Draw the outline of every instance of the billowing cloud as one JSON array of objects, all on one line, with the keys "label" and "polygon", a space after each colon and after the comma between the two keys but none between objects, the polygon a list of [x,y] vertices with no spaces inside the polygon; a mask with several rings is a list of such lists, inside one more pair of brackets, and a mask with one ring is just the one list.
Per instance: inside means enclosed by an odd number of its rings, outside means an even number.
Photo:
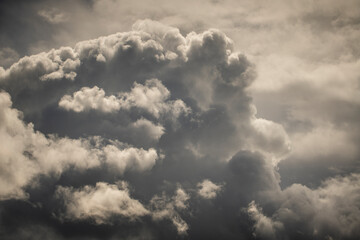
[{"label": "billowing cloud", "polygon": [[63,217],[69,219],[87,219],[89,218],[94,220],[96,224],[105,224],[112,216],[116,216],[118,215],[131,220],[135,220],[140,217],[149,214],[148,210],[138,201],[131,198],[129,194],[129,191],[125,182],[120,182],[116,185],[102,182],[98,182],[95,187],[90,186],[86,186],[79,190],[67,187],[58,187],[56,191],[57,196],[63,199],[66,209],[65,213]]},{"label": "billowing cloud", "polygon": [[218,184],[218,185],[207,179],[206,179],[201,182],[197,184],[198,188],[198,194],[202,197],[206,199],[212,199],[216,197],[217,195],[221,190],[223,186],[220,184]]},{"label": "billowing cloud", "polygon": [[158,155],[155,149],[151,149],[147,150],[134,148],[126,148],[122,150],[113,145],[107,145],[103,150],[105,155],[106,163],[112,167],[117,169],[119,173],[123,173],[127,169],[133,169],[138,171],[142,171],[150,169],[155,165],[157,158],[158,160]]},{"label": "billowing cloud", "polygon": [[117,217],[125,218],[131,221],[141,221],[141,218],[150,215],[154,221],[170,220],[179,234],[183,235],[187,233],[188,227],[187,223],[181,218],[179,211],[185,211],[188,207],[187,201],[191,198],[181,187],[177,189],[174,196],[170,198],[163,193],[160,197],[156,195],[150,200],[149,209],[137,200],[131,198],[128,186],[126,182],[118,182],[115,184],[108,184],[103,182],[99,182],[94,186],[86,186],[80,189],[75,189],[71,187],[65,187],[59,186],[56,191],[56,197],[62,200],[65,208],[65,212],[60,213],[60,219],[74,221],[92,219],[95,224],[111,224],[113,220]]},{"label": "billowing cloud", "polygon": [[277,231],[281,231],[283,229],[283,225],[281,222],[275,221],[272,219],[266,216],[262,213],[262,209],[257,206],[253,200],[249,205],[247,209],[248,214],[255,223],[254,224],[254,236],[266,239],[278,239],[276,236]]},{"label": "billowing cloud", "polygon": [[54,174],[58,175],[70,168],[74,168],[80,170],[84,170],[99,167],[103,164],[116,167],[118,173],[122,174],[125,170],[130,169],[138,171],[144,171],[152,168],[158,159],[158,155],[155,149],[144,150],[131,147],[123,147],[116,142],[102,146],[100,137],[74,139],[66,138],[61,138],[54,135],[47,136],[34,130],[33,124],[25,124],[20,118],[22,113],[11,107],[12,103],[9,94],[1,91],[0,96],[1,126],[0,137],[6,145],[2,145],[0,153],[2,170],[0,176],[1,189],[0,196],[1,199],[15,198],[25,198],[26,194],[22,188],[32,183],[35,177],[41,174]]},{"label": "billowing cloud", "polygon": [[176,119],[182,113],[187,114],[191,111],[182,100],[171,101],[167,101],[170,95],[169,90],[157,79],[146,80],[145,85],[134,83],[134,86],[129,93],[119,93],[117,97],[113,95],[106,97],[104,90],[97,87],[96,86],[92,88],[85,87],[73,94],[73,96],[66,95],[59,101],[59,106],[67,110],[71,110],[77,112],[87,111],[92,109],[104,112],[110,112],[117,111],[121,109],[140,108],[150,113],[155,117],[159,119],[160,115],[168,114],[172,116]]},{"label": "billowing cloud", "polygon": [[155,221],[159,221],[165,219],[170,219],[173,224],[176,228],[178,233],[181,235],[186,235],[189,227],[187,223],[180,216],[179,212],[187,209],[188,207],[187,202],[190,198],[186,192],[182,188],[178,188],[174,196],[170,198],[164,194],[160,196],[155,196],[151,199],[150,203],[150,207],[152,210],[152,217]]},{"label": "billowing cloud", "polygon": [[156,125],[148,120],[144,118],[140,118],[133,123],[132,126],[139,134],[146,134],[152,139],[157,140],[165,133],[165,129],[164,128],[162,125]]},{"label": "billowing cloud", "polygon": [[[277,0],[270,4],[251,1],[233,1],[165,2],[158,0],[153,4],[142,4],[112,0],[50,2],[40,0],[35,3],[20,1],[15,5],[6,1],[0,3],[1,28],[0,40],[22,58],[15,57],[0,68],[0,88],[4,90],[0,95],[0,137],[3,143],[0,147],[0,227],[5,239],[35,238],[42,233],[44,237],[59,239],[174,239],[179,237],[197,239],[327,239],[358,239],[358,155],[359,128],[357,124],[359,103],[358,99],[358,11],[354,2],[344,3],[322,1],[306,4]],[[146,17],[161,21],[137,20]]]},{"label": "billowing cloud", "polygon": [[311,189],[305,186],[299,184],[295,184],[287,188],[277,196],[273,196],[273,203],[277,210],[269,217],[265,216],[254,202],[249,205],[248,212],[251,217],[255,222],[255,232],[266,239],[270,239],[287,238],[293,238],[308,239],[308,238],[349,239],[356,238],[359,233],[359,204],[360,194],[359,196],[360,183],[358,174],[350,174],[352,175],[341,177],[331,178],[325,181],[319,188]]},{"label": "billowing cloud", "polygon": [[103,89],[100,89],[96,86],[92,88],[85,87],[78,91],[73,94],[73,96],[66,95],[59,101],[59,106],[67,110],[71,110],[76,112],[80,112],[85,111],[92,109],[99,110],[105,112],[110,112],[115,111],[120,109],[120,101],[114,96],[105,97],[105,93]]}]

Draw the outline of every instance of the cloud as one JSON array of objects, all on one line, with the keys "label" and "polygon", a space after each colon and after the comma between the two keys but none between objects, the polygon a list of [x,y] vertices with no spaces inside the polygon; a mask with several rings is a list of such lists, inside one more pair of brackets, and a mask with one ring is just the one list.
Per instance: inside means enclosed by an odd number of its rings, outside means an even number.
[{"label": "cloud", "polygon": [[216,197],[217,195],[221,190],[223,186],[220,183],[219,185],[215,184],[209,180],[207,179],[206,179],[201,182],[197,184],[198,188],[198,194],[202,197],[206,199],[212,199]]},{"label": "cloud", "polygon": [[144,118],[140,118],[133,123],[132,126],[135,130],[139,132],[139,134],[144,134],[144,133],[150,137],[152,139],[157,140],[165,133],[165,129],[164,128],[162,125],[156,125],[148,120]]},{"label": "cloud", "polygon": [[2,72],[0,76],[0,81],[10,81],[7,79],[15,79],[12,81],[19,81],[19,78],[28,79],[26,80],[30,81],[29,76],[35,77],[36,80],[43,80],[41,81],[61,79],[64,78],[70,80],[74,80],[76,76],[75,70],[80,64],[80,62],[72,48],[68,47],[62,47],[62,48],[55,50],[54,49],[46,53],[44,52],[36,55],[28,56],[21,58],[18,62],[14,63],[11,67]]},{"label": "cloud", "polygon": [[105,93],[103,89],[100,89],[96,86],[92,88],[85,87],[73,94],[73,96],[66,95],[59,101],[59,106],[67,110],[71,110],[77,112],[87,111],[92,109],[104,112],[110,112],[117,111],[121,109],[139,108],[151,113],[154,117],[158,118],[162,115],[168,114],[172,116],[176,119],[180,114],[187,114],[191,111],[182,100],[167,101],[170,95],[170,93],[166,87],[157,79],[146,80],[144,85],[135,83],[130,92],[123,93],[119,93],[118,96],[110,95],[112,96],[105,97]]},{"label": "cloud", "polygon": [[290,140],[287,134],[282,125],[276,123],[265,119],[257,118],[252,121],[252,124],[255,130],[255,133],[253,137],[253,142],[250,147],[256,150],[261,152],[266,155],[269,155],[269,158],[271,158],[274,165],[277,165],[278,162],[282,160],[290,153],[291,149],[291,145]]},{"label": "cloud", "polygon": [[63,23],[63,22],[67,21],[68,18],[67,15],[61,12],[57,9],[54,8],[52,9],[41,10],[38,12],[39,16],[43,17],[44,19],[50,23],[55,24]]},{"label": "cloud", "polygon": [[346,176],[327,179],[319,188],[311,189],[305,186],[299,184],[295,184],[287,188],[280,194],[273,197],[273,206],[278,206],[271,217],[265,217],[257,208],[253,201],[249,206],[248,212],[255,222],[255,230],[270,236],[275,234],[287,238],[297,238],[302,239],[315,238],[330,238],[334,239],[355,238],[359,233],[358,229],[359,225],[359,197],[360,178],[358,174],[353,174]]},{"label": "cloud", "polygon": [[136,221],[141,222],[144,217],[149,216],[156,222],[166,219],[170,220],[180,235],[186,235],[188,228],[187,223],[181,218],[180,213],[188,208],[187,201],[191,198],[183,189],[179,188],[176,190],[175,195],[171,198],[164,194],[160,196],[155,195],[150,201],[148,208],[137,200],[130,197],[129,189],[127,183],[122,181],[115,184],[110,184],[103,182],[97,182],[95,186],[88,185],[78,189],[71,187],[58,186],[55,193],[56,198],[62,200],[65,210],[59,213],[59,217],[63,220],[70,221],[83,221],[91,219],[93,223],[98,225],[109,224],[113,224],[118,219],[126,219],[133,222]]},{"label": "cloud", "polygon": [[131,169],[139,171],[143,171],[151,169],[155,164],[158,157],[156,150],[152,148],[148,150],[133,148],[126,148],[122,150],[113,145],[106,145],[103,150],[106,160],[105,160],[108,165],[113,168],[116,168],[118,173],[122,174],[126,169]]},{"label": "cloud", "polygon": [[[302,52],[292,49],[300,42],[292,42],[294,31],[297,38],[310,29],[300,27],[301,34],[294,30],[291,15],[295,14],[303,24],[303,17],[314,12],[300,3],[300,10],[285,7],[284,12],[271,4],[268,9],[257,10],[257,4],[250,13],[239,9],[240,21],[233,21],[235,15],[224,12],[229,1],[206,3],[199,13],[206,15],[207,9],[217,9],[224,14],[219,24],[229,21],[232,27],[224,30],[237,37],[233,42],[223,31],[212,29],[193,32],[195,26],[170,27],[151,20],[137,21],[130,31],[108,35],[98,34],[93,39],[79,42],[72,47],[63,47],[23,58],[9,67],[0,69],[0,87],[9,93],[2,93],[1,136],[6,144],[0,148],[2,172],[0,176],[2,187],[0,207],[4,218],[16,231],[23,227],[45,223],[65,237],[104,239],[132,237],[134,232],[142,230],[155,239],[175,239],[179,233],[197,239],[250,239],[253,230],[259,238],[299,238],[299,232],[312,239],[314,231],[320,237],[359,236],[354,227],[317,218],[314,213],[323,212],[327,205],[335,206],[331,214],[353,226],[357,216],[348,216],[355,201],[347,202],[335,195],[350,186],[357,186],[357,178],[338,178],[332,186],[291,185],[300,176],[308,176],[297,166],[292,183],[283,176],[282,167],[293,160],[311,166],[320,159],[332,161],[337,156],[350,162],[354,169],[341,172],[345,177],[356,168],[356,149],[353,144],[358,137],[356,122],[356,93],[349,88],[356,89],[356,65],[352,58],[347,58],[349,62],[333,69],[337,62],[310,64],[297,60],[306,52],[312,60],[320,59],[324,52],[304,51],[306,43],[320,39],[303,37],[304,44],[298,44]],[[95,13],[100,5],[118,15],[116,1],[96,1],[89,8]],[[320,182],[325,179],[322,174],[330,164],[316,165],[321,174],[315,178]],[[64,223],[52,218],[50,214],[58,210],[63,213]],[[292,58],[276,54],[280,50],[282,46]],[[115,184],[120,181],[131,183],[131,197],[127,186]],[[343,193],[356,197],[356,188]],[[237,52],[238,46],[244,46],[245,53]],[[269,9],[273,9],[282,12],[275,16]],[[56,26],[64,30],[65,22]],[[331,137],[342,142],[335,145]],[[202,19],[197,29],[205,26]],[[28,204],[14,199],[27,199]],[[333,19],[327,8],[325,15]],[[231,31],[235,25],[240,26],[237,31]],[[64,200],[63,211],[58,205]],[[57,185],[57,197],[52,198]],[[256,95],[254,104],[252,90]],[[119,27],[123,22],[115,22]]]},{"label": "cloud", "polygon": [[73,96],[67,95],[63,96],[59,102],[59,106],[67,110],[71,110],[77,112],[87,111],[91,109],[99,110],[103,112],[110,112],[115,111],[120,109],[120,101],[116,97],[112,95],[108,97],[105,97],[105,93],[103,89],[100,89],[96,86],[92,88],[85,87],[74,93]]},{"label": "cloud", "polygon": [[0,66],[4,67],[6,68],[10,66],[19,59],[19,56],[17,52],[13,49],[6,47],[8,48],[4,48],[0,49]]},{"label": "cloud", "polygon": [[[54,177],[50,189],[60,185],[54,205],[45,203],[48,211],[52,212],[60,199],[65,199],[63,217],[70,226],[84,224],[93,229],[98,228],[89,224],[88,220],[105,225],[121,225],[118,220],[125,218],[124,223],[131,222],[131,217],[125,217],[118,208],[110,203],[108,210],[104,199],[96,203],[98,189],[101,193],[125,191],[112,185],[117,181],[127,181],[135,188],[134,195],[148,213],[136,217],[135,227],[149,227],[155,236],[168,236],[173,239],[176,235],[207,236],[201,229],[207,224],[213,227],[209,234],[226,231],[230,239],[240,233],[242,229],[235,229],[230,222],[241,223],[241,218],[235,213],[254,199],[269,191],[278,191],[280,178],[270,156],[282,156],[288,144],[287,134],[279,124],[262,119],[257,121],[255,108],[247,89],[256,76],[255,67],[243,53],[233,51],[233,42],[221,31],[212,29],[199,33],[192,32],[184,36],[179,29],[148,20],[136,22],[131,32],[118,33],[77,43],[74,48],[63,48],[21,59],[3,72],[1,84],[11,95],[17,109],[22,110],[27,122],[32,121],[38,134],[42,137],[45,147],[38,150],[39,144],[33,147],[39,154],[30,153],[33,161],[48,170],[37,171],[16,188],[29,194],[27,200],[37,196],[29,184],[40,176]],[[79,63],[69,67],[77,76],[72,80],[60,76],[69,58],[71,63]],[[42,190],[46,183],[39,182],[39,190],[50,199],[54,192]],[[192,191],[197,191],[201,197],[190,198]],[[167,186],[185,186],[169,190]],[[221,219],[222,224],[216,224],[216,219]],[[46,162],[40,159],[55,159]],[[105,184],[101,188],[96,183]],[[220,209],[213,212],[208,209]],[[203,225],[196,219],[202,219]],[[174,191],[174,196],[168,193]]]},{"label": "cloud", "polygon": [[186,235],[189,228],[188,224],[181,218],[179,212],[187,209],[188,207],[187,202],[190,198],[188,194],[182,189],[178,188],[174,196],[170,198],[163,193],[161,196],[155,196],[151,199],[150,203],[150,207],[152,210],[152,217],[155,221],[159,221],[165,219],[171,220],[172,224],[176,227],[178,234],[182,235]]},{"label": "cloud", "polygon": [[283,229],[283,225],[281,222],[275,221],[270,218],[266,216],[262,213],[262,209],[257,206],[253,200],[249,205],[247,209],[247,211],[252,220],[255,222],[254,227],[254,233],[255,237],[259,237],[267,239],[277,239],[276,236],[277,231],[281,231]]},{"label": "cloud", "polygon": [[60,175],[69,168],[73,168],[79,170],[84,170],[99,167],[103,164],[117,167],[117,172],[121,174],[128,169],[139,171],[144,171],[152,168],[158,158],[156,150],[152,149],[146,150],[123,146],[116,142],[104,145],[99,137],[72,139],[65,137],[61,138],[54,135],[46,136],[39,132],[34,130],[34,126],[30,123],[26,125],[20,118],[21,112],[13,108],[9,94],[5,92],[0,92],[0,137],[6,145],[2,145],[0,153],[1,155],[1,164],[3,169],[0,175],[0,183],[2,187],[0,193],[0,199],[19,198],[27,198],[27,194],[22,189],[33,182],[35,177],[41,174],[49,175],[53,174]]},{"label": "cloud", "polygon": [[56,191],[57,197],[63,199],[66,209],[65,214],[62,216],[66,219],[78,220],[81,219],[93,219],[96,224],[102,224],[109,223],[109,219],[114,216],[120,216],[134,221],[140,217],[149,214],[149,211],[137,200],[132,199],[129,194],[129,191],[125,182],[120,182],[116,185],[102,182],[98,182],[95,187],[90,186],[86,186],[80,189],[74,189],[70,187],[58,187]]}]

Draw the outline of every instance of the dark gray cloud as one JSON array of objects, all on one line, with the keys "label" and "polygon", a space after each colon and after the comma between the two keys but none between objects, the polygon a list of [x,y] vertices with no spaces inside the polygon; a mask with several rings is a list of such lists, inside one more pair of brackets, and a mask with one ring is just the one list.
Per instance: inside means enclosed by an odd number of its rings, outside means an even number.
[{"label": "dark gray cloud", "polygon": [[[355,239],[359,237],[358,191],[359,187],[357,141],[360,135],[356,120],[358,116],[358,48],[355,40],[358,36],[356,3],[319,2],[306,4],[278,0],[272,3],[245,1],[202,1],[189,3],[155,1],[149,3],[97,0],[93,1],[18,1],[18,5],[5,1],[1,2],[2,19],[0,39],[0,89],[0,138],[3,143],[0,149],[0,238],[5,239],[307,239]],[[150,18],[158,21],[137,19]]]}]

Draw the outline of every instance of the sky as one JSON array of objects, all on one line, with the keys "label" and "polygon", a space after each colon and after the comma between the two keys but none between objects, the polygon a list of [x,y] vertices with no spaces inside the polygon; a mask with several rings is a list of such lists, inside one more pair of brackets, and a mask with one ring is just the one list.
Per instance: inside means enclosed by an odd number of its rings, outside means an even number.
[{"label": "sky", "polygon": [[360,2],[356,0],[341,1],[331,0],[233,0],[174,1],[170,0],[127,1],[119,0],[12,0],[2,0],[0,6],[0,237],[5,240],[82,239],[100,240],[203,239],[327,239],[360,239]]}]

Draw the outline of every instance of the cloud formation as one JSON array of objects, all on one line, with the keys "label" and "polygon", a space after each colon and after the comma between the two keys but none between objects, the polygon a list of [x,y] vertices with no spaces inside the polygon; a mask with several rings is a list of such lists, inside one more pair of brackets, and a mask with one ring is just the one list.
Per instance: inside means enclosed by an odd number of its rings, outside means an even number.
[{"label": "cloud formation", "polygon": [[6,145],[2,145],[0,153],[1,157],[2,173],[0,174],[1,186],[0,199],[22,198],[26,198],[26,194],[22,189],[33,182],[35,177],[41,174],[52,174],[59,175],[68,169],[73,168],[80,170],[84,170],[99,167],[104,164],[115,167],[117,172],[121,174],[126,170],[130,169],[138,171],[144,171],[152,168],[158,159],[158,155],[155,149],[151,149],[147,150],[130,147],[121,147],[121,143],[115,142],[111,144],[103,145],[100,137],[74,139],[58,137],[54,135],[47,136],[35,130],[33,124],[25,124],[20,118],[21,113],[11,107],[12,103],[9,94],[2,92],[0,93],[1,119],[1,128],[0,137]]},{"label": "cloud formation", "polygon": [[188,207],[187,202],[190,198],[188,194],[182,189],[178,188],[174,196],[170,198],[164,194],[160,196],[155,196],[151,199],[150,204],[152,211],[152,217],[155,221],[159,221],[165,219],[170,219],[173,224],[176,228],[178,234],[182,235],[186,235],[189,228],[188,224],[180,217],[179,211],[185,211]]},{"label": "cloud formation", "polygon": [[220,184],[218,185],[214,183],[207,179],[206,179],[201,182],[197,184],[198,188],[198,194],[202,197],[206,199],[212,199],[216,197],[217,195],[221,190],[223,186]]},{"label": "cloud formation", "polygon": [[[33,4],[34,21],[39,21],[39,28],[47,27],[65,32],[82,21],[72,21],[87,16],[101,16],[91,29],[106,21],[106,29],[89,31],[84,23],[79,31],[86,34],[68,41],[61,37],[47,44],[62,40],[61,47],[71,42],[72,47],[37,48],[34,43],[31,54],[18,60],[16,56],[0,69],[0,137],[4,143],[0,148],[0,233],[7,239],[23,239],[40,235],[55,239],[171,239],[179,238],[208,239],[354,239],[358,238],[358,158],[356,143],[359,138],[358,118],[356,46],[349,42],[344,49],[331,43],[346,43],[339,31],[355,37],[354,31],[343,29],[343,24],[354,30],[356,14],[334,12],[334,5],[349,9],[347,4],[324,4],[321,0],[317,6],[292,3],[295,7],[289,7],[281,0],[260,9],[258,3],[245,1],[241,8],[229,8],[235,1],[205,1],[189,4],[193,10],[198,6],[199,16],[190,15],[180,2],[175,7],[166,3],[160,12],[157,4],[144,12],[163,22],[173,22],[175,28],[156,21],[131,19],[135,23],[130,29],[129,20],[108,22],[110,16],[121,18],[128,14],[124,9],[132,9],[137,4],[117,1],[98,0],[54,3],[41,4],[41,10],[58,9],[53,13],[39,14],[39,6]],[[56,21],[57,13],[66,13],[67,21]],[[340,36],[330,43],[320,44],[326,37]],[[113,31],[114,23],[120,28],[127,23],[127,31]],[[11,46],[22,57],[24,50]],[[208,28],[212,24],[222,30]],[[214,17],[214,8],[221,17]],[[324,6],[322,14],[315,14]]]},{"label": "cloud formation", "polygon": [[248,212],[250,216],[255,222],[255,232],[265,239],[294,238],[298,237],[303,238],[344,239],[351,238],[358,235],[359,219],[359,174],[353,174],[345,177],[341,177],[331,178],[327,180],[317,189],[311,189],[305,186],[299,184],[295,184],[287,188],[277,196],[273,196],[273,205],[277,206],[275,211],[271,217],[265,216],[254,202],[249,203]]},{"label": "cloud formation", "polygon": [[81,189],[75,189],[67,187],[58,187],[56,191],[56,195],[64,200],[66,210],[64,214],[64,218],[77,220],[78,219],[87,219],[89,218],[94,220],[96,224],[102,224],[109,223],[110,218],[118,215],[129,219],[133,221],[142,216],[149,214],[148,210],[138,201],[133,199],[129,196],[129,191],[125,182],[120,182],[115,185],[102,182],[98,182],[95,187],[90,186],[86,186]]},{"label": "cloud formation", "polygon": [[117,97],[113,95],[106,97],[104,90],[97,87],[96,86],[92,88],[85,87],[73,94],[73,96],[66,95],[62,97],[59,103],[59,106],[67,110],[71,110],[77,112],[87,111],[92,109],[104,112],[111,112],[123,109],[138,108],[143,109],[151,114],[158,119],[162,115],[167,114],[172,115],[174,119],[178,118],[180,114],[187,114],[191,111],[182,100],[167,101],[170,95],[169,90],[157,79],[146,80],[144,85],[134,83],[133,87],[129,93],[119,93]]}]

